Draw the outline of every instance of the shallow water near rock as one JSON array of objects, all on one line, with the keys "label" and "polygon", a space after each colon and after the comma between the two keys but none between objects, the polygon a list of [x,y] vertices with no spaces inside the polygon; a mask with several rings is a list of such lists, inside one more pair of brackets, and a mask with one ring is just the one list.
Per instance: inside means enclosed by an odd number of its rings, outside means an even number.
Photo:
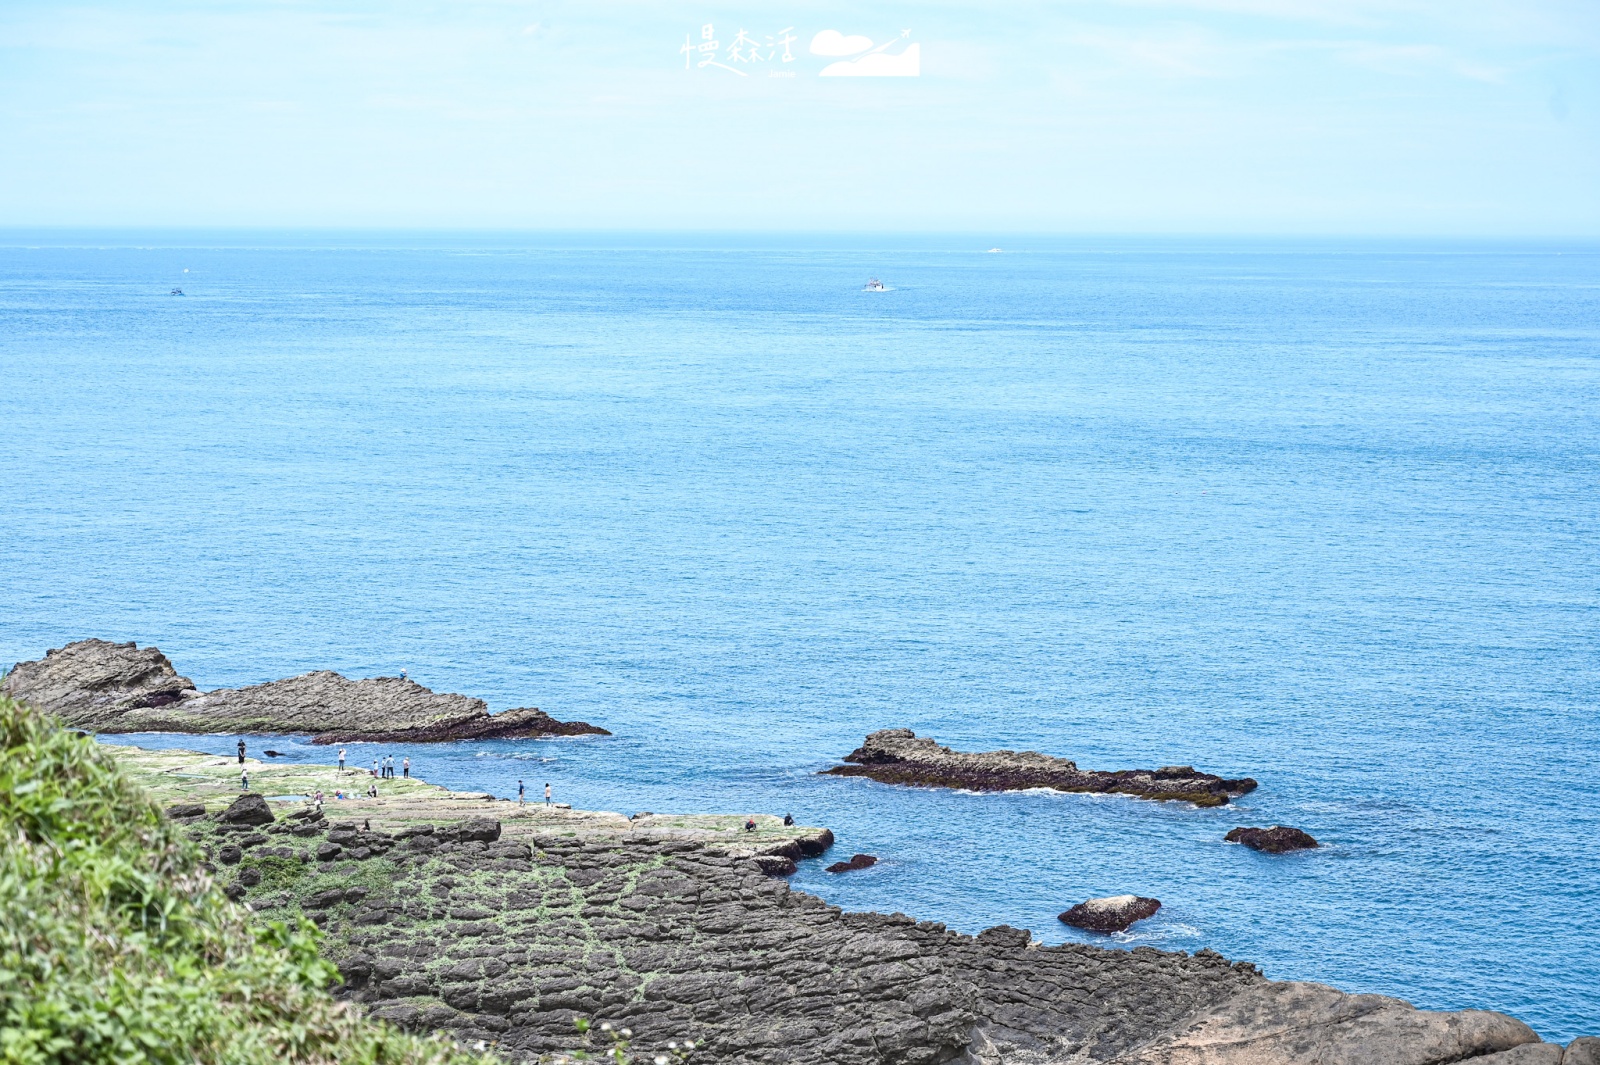
[{"label": "shallow water near rock", "polygon": [[[794,884],[851,909],[899,910],[968,932],[1007,922],[1046,940],[1104,941],[1055,920],[1073,901],[1128,892],[1162,900],[1160,912],[1110,943],[1221,951],[1282,977],[1397,995],[1429,1008],[1500,1008],[1556,1040],[1600,1031],[1600,782],[1595,779],[1600,631],[1600,256],[1595,249],[1019,240],[927,241],[540,239],[8,234],[0,242],[0,513],[5,513],[0,661],[27,659],[85,635],[157,644],[202,688],[246,685],[318,668],[390,676],[612,728],[615,738],[348,748],[352,765],[410,755],[415,775],[459,789],[543,794],[590,809],[788,813],[839,835],[829,858],[802,862]],[[900,725],[961,749],[1037,749],[1098,770],[1176,765],[1259,780],[1260,789],[1217,810],[1109,796],[916,790],[817,775],[876,729]],[[1278,857],[1221,842],[1233,826],[1303,827],[1324,846]],[[236,737],[128,736],[118,741],[231,753]],[[258,736],[287,760],[332,761],[336,749]],[[879,856],[875,867],[830,877],[822,866],[860,851]],[[895,291],[860,293],[870,274]]]}]

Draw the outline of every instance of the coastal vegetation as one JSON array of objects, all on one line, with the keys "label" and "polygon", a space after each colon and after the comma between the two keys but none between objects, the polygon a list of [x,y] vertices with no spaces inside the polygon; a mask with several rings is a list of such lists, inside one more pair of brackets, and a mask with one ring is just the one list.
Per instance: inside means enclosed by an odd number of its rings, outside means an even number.
[{"label": "coastal vegetation", "polygon": [[[327,993],[339,974],[319,953],[319,933],[308,920],[250,922],[248,911],[230,902],[204,867],[197,847],[120,768],[108,751],[22,704],[0,696],[0,975],[0,1062],[10,1065],[229,1063],[233,1065],[384,1065],[489,1065],[493,1058],[462,1050],[442,1037],[423,1037],[368,1020]],[[294,878],[291,863],[263,863],[262,881]]]}]

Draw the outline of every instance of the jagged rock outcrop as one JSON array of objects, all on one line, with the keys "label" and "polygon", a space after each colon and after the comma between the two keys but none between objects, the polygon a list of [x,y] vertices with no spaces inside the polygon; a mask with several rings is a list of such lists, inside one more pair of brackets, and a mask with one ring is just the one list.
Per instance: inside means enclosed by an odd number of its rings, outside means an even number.
[{"label": "jagged rock outcrop", "polygon": [[1169,767],[1153,770],[1093,771],[1079,769],[1075,762],[1028,751],[959,752],[938,745],[932,738],[920,738],[910,729],[885,729],[869,734],[862,746],[844,758],[846,764],[823,771],[830,775],[867,777],[883,783],[922,786],[962,788],[979,791],[1009,791],[1040,787],[1069,792],[1119,793],[1147,799],[1186,801],[1203,806],[1218,806],[1257,787],[1251,778],[1227,779],[1186,766]]},{"label": "jagged rock outcrop", "polygon": [[265,798],[257,793],[248,793],[239,796],[219,817],[224,821],[232,824],[247,825],[262,825],[274,822],[275,816]]},{"label": "jagged rock outcrop", "polygon": [[1304,849],[1314,849],[1320,846],[1316,839],[1302,830],[1286,826],[1274,826],[1266,829],[1254,827],[1238,827],[1228,832],[1224,838],[1225,842],[1239,843],[1252,849],[1275,854]]},{"label": "jagged rock outcrop", "polygon": [[1107,934],[1124,931],[1136,922],[1153,916],[1161,907],[1160,900],[1128,894],[1087,900],[1073,906],[1058,916],[1059,920],[1073,927]]},{"label": "jagged rock outcrop", "polygon": [[468,739],[523,738],[556,735],[610,735],[606,730],[583,722],[559,722],[536,708],[522,708],[491,715],[484,701],[457,694],[436,693],[410,680],[384,677],[353,680],[325,670],[246,688],[200,692],[158,649],[91,639],[49,651],[43,660],[19,663],[0,683],[0,692],[58,715],[70,726],[111,733],[162,731],[197,733],[229,732],[312,733],[315,743],[370,741],[418,743]]}]

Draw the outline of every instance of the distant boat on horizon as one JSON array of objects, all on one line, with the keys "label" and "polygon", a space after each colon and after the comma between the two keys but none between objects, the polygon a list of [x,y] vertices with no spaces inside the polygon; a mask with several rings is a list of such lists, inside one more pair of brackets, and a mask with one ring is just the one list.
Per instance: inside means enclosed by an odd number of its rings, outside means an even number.
[{"label": "distant boat on horizon", "polygon": [[181,288],[176,287],[172,289],[170,294],[176,296],[184,296],[185,294]]},{"label": "distant boat on horizon", "polygon": [[869,279],[864,287],[863,291],[872,291],[879,292],[887,290],[885,285],[878,279],[874,277]]}]

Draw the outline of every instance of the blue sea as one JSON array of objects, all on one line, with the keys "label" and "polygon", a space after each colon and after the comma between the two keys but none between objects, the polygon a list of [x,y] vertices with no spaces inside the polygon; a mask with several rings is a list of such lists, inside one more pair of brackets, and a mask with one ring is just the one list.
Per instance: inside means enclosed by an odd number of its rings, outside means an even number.
[{"label": "blue sea", "polygon": [[[158,645],[200,687],[239,686],[326,667],[354,676],[408,674],[431,687],[604,725],[614,738],[351,749],[408,756],[425,779],[509,796],[520,778],[582,808],[787,813],[838,833],[836,855],[877,854],[874,870],[832,877],[809,861],[793,882],[846,908],[904,912],[970,932],[1007,922],[1051,943],[1080,937],[1055,916],[1082,898],[1130,891],[1162,899],[1161,913],[1111,945],[1217,950],[1282,977],[1400,996],[1423,1007],[1504,1009],[1556,1040],[1600,1030],[1600,246],[1225,240],[13,231],[0,234],[0,660],[10,663],[89,635]],[[1233,807],[1207,810],[1114,797],[912,790],[817,775],[876,729],[896,725],[963,749],[1030,748],[1107,769],[1184,764],[1261,783]],[[1274,858],[1221,842],[1234,825],[1303,827],[1327,846]],[[132,738],[135,742],[228,751],[235,736]],[[255,737],[297,759],[330,760],[330,749]]]}]

